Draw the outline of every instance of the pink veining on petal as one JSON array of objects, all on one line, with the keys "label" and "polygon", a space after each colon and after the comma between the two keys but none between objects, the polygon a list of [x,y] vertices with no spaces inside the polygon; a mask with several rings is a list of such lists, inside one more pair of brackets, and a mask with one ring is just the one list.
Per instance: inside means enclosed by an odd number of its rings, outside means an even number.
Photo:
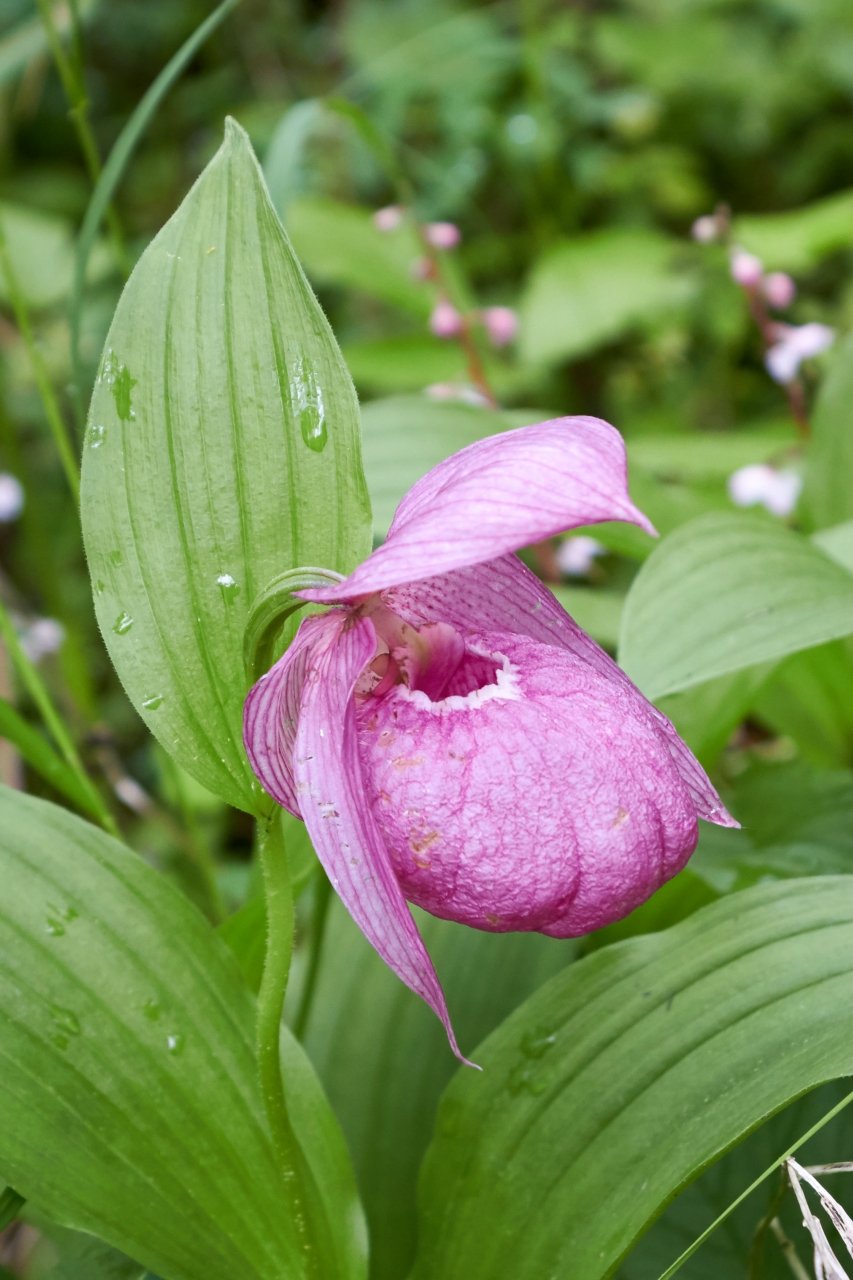
[{"label": "pink veining on petal", "polygon": [[306,618],[300,626],[293,641],[285,653],[251,689],[244,705],[243,730],[244,745],[254,772],[273,799],[296,817],[301,817],[294,779],[292,759],[303,687],[310,656],[316,647],[337,634],[344,614],[339,610],[324,615]]},{"label": "pink veining on petal", "polygon": [[400,503],[385,542],[342,583],[299,593],[306,599],[327,603],[352,600],[369,593],[491,560],[567,529],[609,520],[629,521],[654,534],[654,528],[628,497],[625,444],[614,427],[597,418],[565,417],[496,435],[475,443],[441,463],[415,484]]},{"label": "pink veining on petal", "polygon": [[729,814],[700,764],[666,717],[645,699],[622,670],[575,622],[538,578],[516,556],[507,556],[491,562],[393,589],[385,594],[389,606],[416,625],[439,617],[464,633],[488,630],[508,630],[566,649],[577,655],[608,681],[623,686],[651,710],[666,737],[677,770],[691,794],[699,816],[718,825],[736,827],[740,825]]},{"label": "pink veining on petal", "polygon": [[366,803],[358,745],[354,691],[359,678],[376,653],[377,637],[372,621],[338,612],[334,617],[335,632],[329,629],[311,655],[306,668],[293,756],[293,772],[300,809],[318,856],[340,898],[367,939],[395,973],[433,1009],[445,1027],[453,1052],[467,1063],[457,1046],[441,986],[395,875],[371,807]]},{"label": "pink veining on petal", "polygon": [[360,753],[367,794],[406,897],[436,915],[490,931],[533,930],[563,937],[582,934],[623,917],[681,869],[694,849],[698,833],[695,808],[651,707],[628,685],[605,679],[582,658],[566,649],[507,632],[480,632],[465,639],[484,685],[436,700],[399,684],[383,698],[363,700],[358,709]]}]

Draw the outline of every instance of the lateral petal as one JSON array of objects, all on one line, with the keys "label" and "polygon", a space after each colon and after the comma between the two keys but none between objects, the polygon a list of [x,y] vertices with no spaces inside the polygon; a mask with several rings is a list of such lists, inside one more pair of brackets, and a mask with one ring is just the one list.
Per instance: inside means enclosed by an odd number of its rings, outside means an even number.
[{"label": "lateral petal", "polygon": [[357,680],[374,655],[377,643],[375,629],[368,619],[337,614],[335,635],[330,630],[312,656],[304,682],[293,760],[293,770],[300,809],[316,851],[338,895],[372,946],[401,980],[431,1007],[444,1025],[453,1053],[468,1066],[456,1043],[442,988],[395,876],[386,846],[367,801],[359,756],[354,691]]},{"label": "lateral petal", "polygon": [[327,637],[337,635],[344,612],[337,611],[304,619],[287,651],[252,687],[244,704],[243,725],[243,741],[253,770],[270,796],[296,817],[301,817],[293,774],[292,760],[303,687],[312,652]]},{"label": "lateral petal", "polygon": [[446,459],[416,483],[400,503],[385,542],[340,584],[299,593],[306,599],[326,603],[349,600],[365,594],[485,562],[570,528],[610,520],[627,521],[654,534],[654,528],[628,497],[625,445],[617,430],[600,419],[579,416],[559,418],[489,437],[473,444]]},{"label": "lateral petal", "polygon": [[389,607],[416,626],[438,618],[463,632],[510,631],[568,650],[582,659],[607,680],[627,689],[646,704],[665,738],[677,770],[696,806],[697,816],[721,826],[737,828],[740,824],[729,814],[702,767],[666,717],[647,700],[610,656],[592,640],[562,607],[545,585],[514,554],[387,591],[384,595]]}]

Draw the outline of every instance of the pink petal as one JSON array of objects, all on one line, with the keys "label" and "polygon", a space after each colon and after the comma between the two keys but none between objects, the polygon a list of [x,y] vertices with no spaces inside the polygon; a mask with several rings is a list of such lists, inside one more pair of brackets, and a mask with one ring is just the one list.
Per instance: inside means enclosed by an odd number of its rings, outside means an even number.
[{"label": "pink petal", "polygon": [[437,700],[402,684],[358,706],[359,744],[368,802],[381,828],[399,882],[406,897],[438,916],[492,931],[527,930],[574,937],[625,916],[681,869],[694,849],[698,833],[695,809],[648,704],[623,685],[605,679],[574,652],[524,636],[496,631],[467,635],[468,656],[451,682],[460,690]]},{"label": "pink petal", "polygon": [[415,626],[438,618],[463,632],[510,631],[571,651],[606,679],[624,689],[650,709],[666,739],[674,764],[696,807],[697,816],[721,826],[740,826],[728,813],[700,764],[666,717],[648,702],[614,661],[568,615],[550,591],[514,555],[393,589],[384,596],[389,606]]},{"label": "pink petal", "polygon": [[285,653],[249,692],[244,708],[243,725],[244,744],[253,770],[270,796],[296,817],[301,817],[293,774],[292,759],[303,687],[310,655],[316,646],[337,636],[343,612],[337,611],[325,615],[306,618],[301,624],[293,641]]},{"label": "pink petal", "polygon": [[396,585],[412,582],[481,563],[573,527],[611,520],[631,521],[652,534],[654,528],[628,497],[625,445],[615,428],[596,418],[567,416],[490,437],[472,444],[443,462],[416,483],[400,503],[385,542],[341,584],[299,593],[303,598],[321,602],[345,601]]},{"label": "pink petal", "polygon": [[311,656],[304,682],[292,765],[300,808],[316,851],[338,895],[370,943],[407,986],[424,999],[442,1021],[454,1053],[464,1063],[451,1026],[444,996],[430,959],[396,879],[382,835],[366,800],[358,749],[354,688],[357,680],[376,652],[377,640],[372,622],[341,613],[330,615],[335,621],[335,633],[330,627]]}]

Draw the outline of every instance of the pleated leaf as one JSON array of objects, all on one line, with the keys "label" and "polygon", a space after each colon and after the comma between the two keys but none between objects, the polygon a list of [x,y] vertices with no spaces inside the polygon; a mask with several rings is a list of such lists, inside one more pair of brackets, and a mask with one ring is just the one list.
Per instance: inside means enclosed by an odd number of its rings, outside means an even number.
[{"label": "pleated leaf", "polygon": [[252,810],[258,795],[241,745],[241,710],[246,687],[242,655],[243,630],[253,600],[275,576],[301,563],[348,571],[370,550],[370,513],[360,462],[358,406],[337,345],[276,216],[245,133],[229,121],[224,144],[171,220],[147,249],[124,291],[111,327],[94,392],[84,448],[82,487],[83,527],[99,622],[114,665],[134,705],[160,742],[193,775],[228,802]]},{"label": "pleated leaf", "polygon": [[853,877],[841,876],[763,885],[708,906],[666,932],[634,939],[598,952],[549,981],[474,1052],[484,1073],[458,1072],[441,1103],[435,1135],[421,1177],[420,1251],[415,1280],[488,1280],[499,1274],[527,1280],[569,1276],[605,1280],[668,1202],[714,1160],[783,1106],[819,1083],[853,1072],[853,1049],[846,1012],[853,997]]},{"label": "pleated leaf", "polygon": [[653,699],[853,633],[853,576],[812,542],[772,520],[745,514],[714,513],[694,520],[663,540],[644,564],[629,591],[622,614],[619,662],[647,696]]},{"label": "pleated leaf", "polygon": [[[60,1223],[100,1237],[166,1280],[299,1280],[317,1275],[305,1269],[292,1184],[285,1184],[273,1156],[256,1079],[252,999],[228,950],[193,907],[139,857],[85,822],[41,800],[0,788],[0,1079],[0,1181],[10,1184],[38,1211]],[[322,1277],[355,1280],[364,1274],[361,1220],[349,1160],[332,1114],[309,1064],[296,1044],[287,1038],[284,1075],[292,1122],[310,1170],[299,1188]]]}]

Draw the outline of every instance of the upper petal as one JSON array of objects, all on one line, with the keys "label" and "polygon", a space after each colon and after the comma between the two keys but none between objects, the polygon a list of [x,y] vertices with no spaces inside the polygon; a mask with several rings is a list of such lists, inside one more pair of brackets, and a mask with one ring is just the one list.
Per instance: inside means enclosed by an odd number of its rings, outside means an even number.
[{"label": "upper petal", "polygon": [[496,435],[474,443],[438,465],[413,486],[400,503],[385,542],[341,584],[300,593],[306,599],[331,603],[481,563],[570,528],[610,520],[630,521],[653,534],[653,526],[628,498],[625,444],[616,429],[598,418],[564,417]]},{"label": "upper petal", "polygon": [[702,767],[666,717],[646,699],[614,661],[576,623],[539,579],[514,555],[388,591],[385,597],[390,608],[416,626],[437,618],[466,633],[489,631],[512,631],[571,651],[609,681],[627,690],[650,709],[664,735],[678,773],[687,788],[696,807],[697,816],[721,826],[740,826],[725,808]]},{"label": "upper petal", "polygon": [[376,651],[376,633],[370,620],[338,612],[334,633],[330,628],[310,658],[305,676],[293,757],[293,771],[300,809],[318,856],[340,898],[367,939],[396,974],[431,1007],[444,1024],[453,1052],[464,1062],[454,1036],[442,988],[400,888],[383,839],[369,805],[362,778],[353,692],[356,682]]}]

